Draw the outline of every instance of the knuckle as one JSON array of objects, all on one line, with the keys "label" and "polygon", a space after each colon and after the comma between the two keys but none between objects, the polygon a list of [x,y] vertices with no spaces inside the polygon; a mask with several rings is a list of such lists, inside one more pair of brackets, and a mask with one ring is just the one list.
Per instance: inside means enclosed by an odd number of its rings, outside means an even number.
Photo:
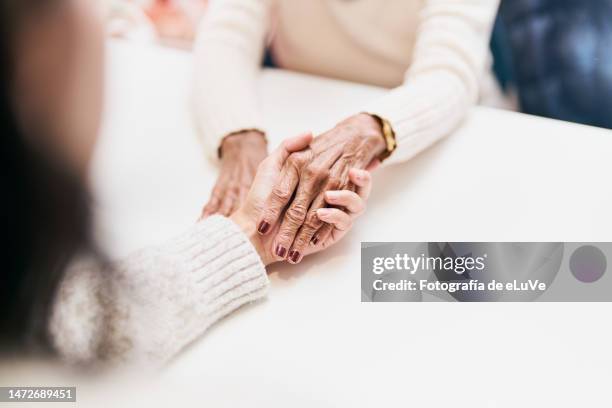
[{"label": "knuckle", "polygon": [[308,179],[315,181],[321,181],[327,179],[329,176],[329,170],[321,166],[315,165],[309,165],[304,171],[304,176]]},{"label": "knuckle", "polygon": [[302,168],[304,164],[305,164],[307,160],[307,156],[302,152],[298,152],[296,153],[292,153],[287,160],[287,164],[298,169]]},{"label": "knuckle", "polygon": [[338,183],[338,189],[345,188],[349,181],[348,172],[349,174],[349,167],[344,165],[341,165],[334,169],[335,170],[331,178],[337,181]]},{"label": "knuckle", "polygon": [[239,189],[237,186],[233,186],[227,190],[226,193],[226,201],[231,201],[236,198],[239,194]]},{"label": "knuckle", "polygon": [[277,243],[283,243],[286,248],[290,248],[295,239],[297,233],[300,225],[296,225],[286,219],[285,219],[277,235]]},{"label": "knuckle", "polygon": [[272,197],[278,201],[283,201],[283,202],[289,199],[291,194],[291,192],[287,189],[281,186],[278,185],[273,188],[272,193]]},{"label": "knuckle", "polygon": [[310,211],[307,215],[304,223],[304,227],[303,227],[307,232],[311,233],[315,230],[319,228],[323,225],[323,223],[317,216],[316,211]]},{"label": "knuckle", "polygon": [[225,190],[225,186],[223,186],[223,187],[218,185],[213,188],[211,196],[219,198],[223,195]]},{"label": "knuckle", "polygon": [[339,190],[342,185],[342,181],[341,177],[337,175],[334,175],[329,178],[328,183],[328,190]]},{"label": "knuckle", "polygon": [[306,209],[301,205],[292,205],[287,211],[285,215],[288,221],[294,226],[298,226],[302,224],[306,216]]},{"label": "knuckle", "polygon": [[353,150],[345,150],[342,157],[341,158],[347,165],[357,160],[358,156],[358,152],[357,152]]},{"label": "knuckle", "polygon": [[226,209],[231,208],[234,202],[234,200],[232,199],[228,199],[226,200],[225,200],[221,206],[221,208],[224,210],[228,210]]},{"label": "knuckle", "polygon": [[277,243],[285,247],[286,248],[290,248],[294,240],[294,233],[290,231],[280,231],[277,237]]},{"label": "knuckle", "polygon": [[309,178],[313,178],[317,175],[318,169],[317,167],[313,165],[309,165],[309,166],[305,168],[303,173],[305,177]]},{"label": "knuckle", "polygon": [[304,234],[300,234],[296,239],[292,247],[292,249],[300,251],[305,247],[306,247],[309,241],[309,238]]},{"label": "knuckle", "polygon": [[298,169],[301,167],[299,163],[299,159],[297,158],[293,155],[290,155],[286,162],[287,166]]}]

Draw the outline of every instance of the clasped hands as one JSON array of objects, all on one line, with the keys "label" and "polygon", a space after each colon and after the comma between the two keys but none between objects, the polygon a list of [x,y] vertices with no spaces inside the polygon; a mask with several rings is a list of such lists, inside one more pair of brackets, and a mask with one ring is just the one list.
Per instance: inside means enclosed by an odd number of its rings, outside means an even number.
[{"label": "clasped hands", "polygon": [[379,120],[367,114],[358,114],[341,122],[332,129],[314,138],[309,133],[287,140],[268,157],[265,139],[260,132],[243,132],[226,137],[221,148],[221,172],[210,199],[203,211],[203,218],[216,213],[230,217],[246,231],[266,264],[286,260],[292,263],[299,263],[305,255],[321,250],[338,241],[352,225],[353,220],[363,212],[371,187],[370,171],[378,165],[378,158],[386,148]]}]

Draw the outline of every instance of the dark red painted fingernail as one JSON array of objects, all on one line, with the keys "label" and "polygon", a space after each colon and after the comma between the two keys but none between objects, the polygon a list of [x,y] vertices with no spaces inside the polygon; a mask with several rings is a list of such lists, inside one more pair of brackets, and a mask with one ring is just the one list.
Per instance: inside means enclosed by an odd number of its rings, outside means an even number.
[{"label": "dark red painted fingernail", "polygon": [[275,250],[275,254],[279,257],[284,258],[286,254],[287,251],[286,248],[278,244]]},{"label": "dark red painted fingernail", "polygon": [[314,236],[311,241],[311,242],[313,245],[317,245],[319,241],[319,237],[318,236]]},{"label": "dark red painted fingernail", "polygon": [[293,250],[289,252],[289,258],[292,263],[297,263],[301,260],[301,256],[299,252],[294,250]]},{"label": "dark red painted fingernail", "polygon": [[263,221],[259,224],[258,228],[258,232],[263,235],[264,234],[266,234],[270,228],[270,224],[268,222],[264,221]]}]

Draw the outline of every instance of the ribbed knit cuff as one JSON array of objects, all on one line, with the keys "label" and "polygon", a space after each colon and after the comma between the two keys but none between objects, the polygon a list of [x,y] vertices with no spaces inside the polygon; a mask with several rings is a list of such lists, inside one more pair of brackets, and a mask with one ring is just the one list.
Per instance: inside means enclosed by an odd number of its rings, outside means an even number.
[{"label": "ribbed knit cuff", "polygon": [[448,135],[457,128],[471,105],[463,86],[456,76],[442,72],[421,75],[410,83],[392,90],[386,95],[367,106],[366,111],[389,121],[396,135],[397,149],[383,164],[387,165],[407,161],[440,139]]},{"label": "ribbed knit cuff", "polygon": [[233,221],[221,216],[212,216],[197,224],[173,242],[173,252],[184,260],[192,287],[190,293],[198,293],[197,313],[213,321],[218,319],[244,304],[265,297],[269,284],[265,267],[255,249],[247,237]]}]

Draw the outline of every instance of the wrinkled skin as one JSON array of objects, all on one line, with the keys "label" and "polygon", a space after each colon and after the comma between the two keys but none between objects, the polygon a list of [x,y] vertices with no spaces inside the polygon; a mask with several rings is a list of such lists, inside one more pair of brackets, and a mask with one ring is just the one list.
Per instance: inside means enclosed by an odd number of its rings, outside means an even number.
[{"label": "wrinkled skin", "polygon": [[[256,222],[273,188],[280,181],[281,170],[291,154],[306,148],[312,139],[311,135],[305,134],[286,141],[259,165],[255,180],[245,202],[231,218],[246,232],[259,254],[264,264],[268,265],[284,258],[276,255],[275,237],[280,227],[280,222],[266,235],[262,235],[256,232]],[[355,219],[365,212],[366,202],[371,190],[371,177],[369,171],[352,168],[348,172],[349,182],[355,186],[355,191],[347,190],[327,191],[323,199],[328,203],[336,203],[343,208],[322,208],[317,211],[317,217],[331,226],[330,232],[325,238],[308,246],[300,256],[303,256],[318,252],[332,245],[342,239],[351,228]],[[300,260],[292,260],[294,264]]]},{"label": "wrinkled skin", "polygon": [[370,169],[378,163],[377,159],[385,149],[385,144],[380,123],[376,118],[367,114],[359,114],[345,120],[329,131],[315,138],[307,149],[291,154],[283,165],[279,179],[266,199],[265,204],[260,214],[258,230],[261,235],[275,235],[274,244],[276,260],[286,259],[293,263],[298,263],[307,251],[311,241],[314,245],[326,240],[333,229],[318,216],[318,210],[327,206],[341,207],[341,203],[325,197],[325,192],[333,190],[354,190],[355,186],[349,177],[349,169]]},{"label": "wrinkled skin", "polygon": [[221,166],[220,173],[209,200],[202,212],[202,218],[215,214],[229,216],[235,212],[244,201],[250,189],[259,164],[267,155],[267,143],[263,134],[256,131],[246,131],[227,136],[223,141],[221,147]]}]

